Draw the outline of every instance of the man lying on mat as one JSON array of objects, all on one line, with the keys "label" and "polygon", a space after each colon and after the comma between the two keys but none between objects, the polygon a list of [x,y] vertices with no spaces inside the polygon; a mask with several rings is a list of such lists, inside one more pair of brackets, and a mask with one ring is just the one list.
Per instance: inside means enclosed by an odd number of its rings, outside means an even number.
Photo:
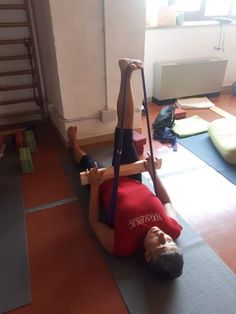
[{"label": "man lying on mat", "polygon": [[[102,182],[102,177],[103,173],[99,172],[97,165],[87,153],[82,150],[77,140],[77,127],[70,127],[67,132],[70,145],[74,153],[75,161],[79,163],[81,171],[86,171],[90,187],[89,222],[92,229],[103,247],[110,253],[120,256],[127,256],[135,253],[144,247],[145,253],[145,258],[153,271],[162,279],[173,279],[182,275],[183,261],[183,257],[181,251],[174,241],[179,237],[182,228],[177,221],[175,213],[168,195],[158,176],[156,176],[158,193],[158,198],[141,182],[141,174],[130,177],[120,177],[114,223],[111,225],[99,220],[101,207],[107,209],[108,214],[110,203],[113,178]],[[133,144],[132,135],[134,112],[134,105],[131,82],[131,76],[134,71],[140,69],[142,65],[141,61],[126,59],[121,59],[119,63],[121,74],[120,90],[117,105],[118,123],[115,132],[115,142],[114,146],[116,149],[120,132],[122,108],[122,104],[124,97],[125,84],[127,84],[125,116],[124,119],[124,128],[123,147],[121,161],[122,164],[132,163],[138,160],[137,154]],[[152,174],[150,158],[149,156],[144,163],[152,178],[156,178]],[[127,81],[125,80],[126,70],[127,68]]]}]

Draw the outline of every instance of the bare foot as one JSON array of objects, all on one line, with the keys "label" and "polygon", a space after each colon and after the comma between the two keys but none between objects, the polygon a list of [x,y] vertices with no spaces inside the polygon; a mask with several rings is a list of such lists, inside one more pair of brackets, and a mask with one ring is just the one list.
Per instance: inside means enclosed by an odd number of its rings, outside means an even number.
[{"label": "bare foot", "polygon": [[127,58],[123,58],[119,60],[119,64],[121,72],[123,75],[128,69],[128,73],[131,74],[136,70],[141,69],[143,65],[142,62],[143,61],[132,59]]},{"label": "bare foot", "polygon": [[74,146],[77,141],[77,128],[76,126],[72,126],[67,129],[67,134],[69,142],[69,146],[72,147]]},{"label": "bare foot", "polygon": [[67,129],[67,134],[69,142],[69,145],[73,152],[74,157],[76,162],[79,163],[80,163],[82,157],[86,155],[86,152],[82,150],[78,142],[77,137],[77,128],[76,126],[72,126]]}]

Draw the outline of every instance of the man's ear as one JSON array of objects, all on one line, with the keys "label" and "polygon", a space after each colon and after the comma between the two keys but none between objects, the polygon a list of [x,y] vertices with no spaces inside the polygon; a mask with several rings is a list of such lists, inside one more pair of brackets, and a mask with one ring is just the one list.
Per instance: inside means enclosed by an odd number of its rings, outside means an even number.
[{"label": "man's ear", "polygon": [[145,258],[148,263],[149,262],[151,261],[151,257],[150,252],[149,254],[146,250],[144,256],[145,254]]}]

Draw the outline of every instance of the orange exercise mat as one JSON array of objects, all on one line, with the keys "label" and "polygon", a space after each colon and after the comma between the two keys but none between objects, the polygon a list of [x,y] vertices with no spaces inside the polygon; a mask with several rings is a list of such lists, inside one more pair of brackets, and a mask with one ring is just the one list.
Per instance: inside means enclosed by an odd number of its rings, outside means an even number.
[{"label": "orange exercise mat", "polygon": [[40,150],[36,153],[32,153],[32,157],[34,168],[34,172],[31,174],[21,174],[21,182],[23,194],[23,198],[24,206],[26,209],[34,207],[56,201],[65,199],[74,196],[74,194],[68,182],[68,180],[65,174],[57,153],[52,150]]}]

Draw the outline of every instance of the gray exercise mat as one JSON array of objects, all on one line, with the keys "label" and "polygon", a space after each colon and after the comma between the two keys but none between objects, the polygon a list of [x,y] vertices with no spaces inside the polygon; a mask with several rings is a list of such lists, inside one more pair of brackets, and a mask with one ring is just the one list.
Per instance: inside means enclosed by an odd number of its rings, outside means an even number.
[{"label": "gray exercise mat", "polygon": [[214,169],[222,175],[227,179],[234,184],[236,184],[236,166],[230,164],[224,160],[215,147],[212,142],[208,133],[203,133],[205,134],[201,134],[180,139],[178,139],[178,142]]},{"label": "gray exercise mat", "polygon": [[[180,217],[180,221],[183,227],[183,231],[178,243],[184,251],[184,271],[181,277],[173,281],[165,282],[161,282],[151,274],[142,256],[126,257],[115,257],[106,253],[101,249],[101,251],[108,264],[110,271],[131,314],[223,314],[236,314],[236,276],[228,267],[203,240],[196,232],[192,230],[184,220]],[[87,214],[89,195],[88,188],[80,186],[78,171],[71,156],[63,157],[63,162],[65,170],[76,193],[83,211]],[[103,150],[105,163],[109,162],[112,150]],[[93,154],[96,158],[96,149]]]},{"label": "gray exercise mat", "polygon": [[28,260],[28,256],[26,240],[24,210],[22,206],[22,202],[20,186],[20,164],[17,156],[17,152],[11,152],[8,145],[4,158],[0,159],[0,313],[8,311],[27,304],[31,303],[31,293],[29,277]]}]

